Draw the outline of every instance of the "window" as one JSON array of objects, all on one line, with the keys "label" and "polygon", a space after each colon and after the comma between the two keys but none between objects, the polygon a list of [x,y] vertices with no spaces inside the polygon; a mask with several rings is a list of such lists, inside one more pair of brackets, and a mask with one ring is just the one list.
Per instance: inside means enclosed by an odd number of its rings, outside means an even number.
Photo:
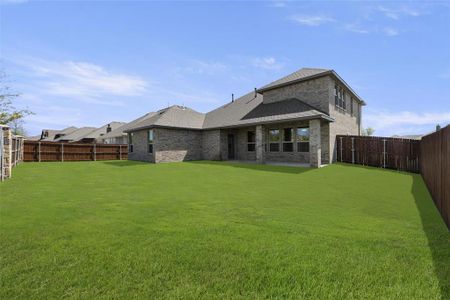
[{"label": "window", "polygon": [[335,85],[335,105],[336,107],[339,106],[338,87],[339,86]]},{"label": "window", "polygon": [[133,151],[133,133],[128,133],[128,142],[129,146],[128,149],[129,153],[132,153]]},{"label": "window", "polygon": [[254,152],[255,150],[255,131],[248,131],[247,134],[247,151],[250,152]]},{"label": "window", "polygon": [[148,131],[148,153],[153,153],[153,146],[154,136],[153,129],[149,130]]},{"label": "window", "polygon": [[293,128],[284,128],[283,133],[283,152],[292,152],[293,150]]},{"label": "window", "polygon": [[346,109],[346,95],[344,90],[342,93],[342,107],[345,111]]},{"label": "window", "polygon": [[296,133],[297,141],[297,151],[300,152],[309,152],[309,128],[305,127],[303,128],[297,128],[297,135]]},{"label": "window", "polygon": [[342,87],[336,85],[335,88],[335,106],[337,107],[345,110],[347,105],[346,100],[346,96],[345,92]]},{"label": "window", "polygon": [[278,129],[273,129],[269,130],[269,151],[272,152],[278,152],[280,147],[279,143],[280,141],[280,130]]},{"label": "window", "polygon": [[354,114],[353,108],[354,109],[353,105],[354,101],[352,96],[351,98],[350,105],[350,113],[352,117]]}]

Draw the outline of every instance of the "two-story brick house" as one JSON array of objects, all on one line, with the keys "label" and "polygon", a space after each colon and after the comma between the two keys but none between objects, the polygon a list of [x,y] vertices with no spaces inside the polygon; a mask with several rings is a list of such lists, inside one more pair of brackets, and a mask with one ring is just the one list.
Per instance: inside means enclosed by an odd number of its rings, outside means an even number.
[{"label": "two-story brick house", "polygon": [[260,163],[271,162],[285,162],[308,163],[314,167],[332,162],[336,156],[335,137],[339,134],[359,135],[361,130],[361,107],[366,104],[334,70],[304,68],[285,77],[253,91],[206,114],[200,113],[186,107],[174,106],[160,110],[127,130],[129,143],[129,159],[147,161],[155,163],[190,160],[232,160],[255,161]]}]

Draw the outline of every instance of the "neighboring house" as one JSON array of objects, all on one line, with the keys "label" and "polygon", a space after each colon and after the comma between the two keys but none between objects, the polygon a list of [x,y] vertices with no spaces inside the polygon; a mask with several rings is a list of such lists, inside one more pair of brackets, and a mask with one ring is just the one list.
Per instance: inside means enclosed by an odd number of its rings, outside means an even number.
[{"label": "neighboring house", "polygon": [[89,143],[93,143],[102,142],[102,136],[123,125],[123,122],[112,122],[110,123],[98,128],[94,127],[83,127],[78,129],[74,131],[70,134],[63,136],[54,141],[61,142],[70,142]]},{"label": "neighboring house", "polygon": [[341,77],[333,70],[304,68],[243,96],[212,111],[204,114],[182,106],[172,106],[161,111],[125,130],[129,135],[129,159],[147,161],[155,163],[190,160],[236,160],[255,161],[259,163],[270,162],[284,162],[307,163],[314,167],[332,162],[336,156],[335,137],[339,134],[360,135],[362,107],[365,103]]},{"label": "neighboring house", "polygon": [[80,140],[78,141],[85,143],[103,143],[103,136],[122,126],[126,123],[122,122],[111,122],[99,128],[98,128],[86,135]]},{"label": "neighboring house", "polygon": [[132,128],[138,123],[150,117],[156,113],[152,112],[144,115],[130,122],[118,127],[118,128],[114,129],[110,132],[107,133],[101,137],[104,143],[111,144],[128,144],[128,136],[125,130]]},{"label": "neighboring house", "polygon": [[79,142],[86,136],[90,133],[97,129],[98,128],[92,127],[82,127],[80,128],[79,128],[73,132],[67,135],[61,137],[55,140],[57,142]]},{"label": "neighboring house", "polygon": [[54,141],[64,136],[72,133],[78,129],[78,128],[72,126],[61,130],[43,129],[39,140],[44,141]]}]

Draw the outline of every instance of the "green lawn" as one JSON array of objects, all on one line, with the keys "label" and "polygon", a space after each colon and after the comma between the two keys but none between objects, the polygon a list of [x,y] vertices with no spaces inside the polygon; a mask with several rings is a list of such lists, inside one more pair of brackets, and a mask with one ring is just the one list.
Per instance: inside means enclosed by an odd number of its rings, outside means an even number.
[{"label": "green lawn", "polygon": [[130,298],[236,299],[279,298],[348,299],[352,298],[393,299],[450,299],[450,235],[441,219],[419,175],[356,166],[334,165],[320,169],[309,169],[210,162],[175,163],[157,165],[125,161],[105,162],[51,163],[24,163],[14,169],[14,178],[0,184],[0,255],[0,298],[40,299],[69,297],[78,298]]}]

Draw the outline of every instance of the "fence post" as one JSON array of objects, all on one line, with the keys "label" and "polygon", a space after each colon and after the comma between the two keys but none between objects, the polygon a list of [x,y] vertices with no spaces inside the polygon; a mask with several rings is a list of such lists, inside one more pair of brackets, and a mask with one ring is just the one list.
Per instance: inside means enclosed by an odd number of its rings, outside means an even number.
[{"label": "fence post", "polygon": [[386,168],[386,139],[383,139],[383,168]]},{"label": "fence post", "polygon": [[352,164],[356,163],[355,162],[355,158],[354,151],[355,153],[354,144],[354,137],[351,138],[352,144]]},{"label": "fence post", "polygon": [[342,140],[343,142],[343,137],[340,137],[340,160],[342,163],[342,156],[343,148],[343,144]]},{"label": "fence post", "polygon": [[38,162],[41,162],[41,142],[38,142]]},{"label": "fence post", "polygon": [[64,143],[61,143],[61,162],[64,162]]},{"label": "fence post", "polygon": [[119,145],[119,160],[122,160],[122,152],[121,145]]},{"label": "fence post", "polygon": [[94,144],[93,149],[93,156],[95,162],[96,160],[96,144]]}]

